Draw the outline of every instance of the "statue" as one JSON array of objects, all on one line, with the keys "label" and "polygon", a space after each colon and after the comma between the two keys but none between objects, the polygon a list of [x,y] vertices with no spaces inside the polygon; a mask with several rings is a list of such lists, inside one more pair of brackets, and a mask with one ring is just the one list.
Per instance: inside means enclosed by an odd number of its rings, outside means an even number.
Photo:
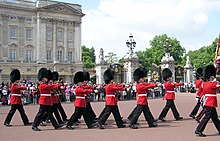
[{"label": "statue", "polygon": [[187,56],[186,59],[186,65],[187,65],[191,64],[189,56]]},{"label": "statue", "polygon": [[104,61],[104,53],[103,48],[101,48],[99,54],[100,63],[102,61]]}]

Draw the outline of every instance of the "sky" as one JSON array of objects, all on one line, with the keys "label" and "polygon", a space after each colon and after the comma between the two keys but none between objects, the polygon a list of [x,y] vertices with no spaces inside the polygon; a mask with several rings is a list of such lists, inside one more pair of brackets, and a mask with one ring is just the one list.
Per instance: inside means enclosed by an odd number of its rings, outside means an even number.
[{"label": "sky", "polygon": [[128,48],[125,42],[129,39],[129,35],[132,34],[136,43],[135,51],[143,51],[147,48],[151,47],[149,41],[153,39],[157,35],[167,34],[170,38],[175,38],[180,42],[181,46],[185,48],[187,52],[190,50],[196,50],[204,46],[211,45],[215,38],[219,36],[220,32],[220,0],[60,0],[58,1],[73,3],[82,5],[82,10],[85,15],[82,19],[82,44],[89,48],[94,47],[96,51],[96,56],[98,56],[100,48],[104,48],[104,55],[107,55],[109,51],[115,53],[120,58],[124,56],[128,52]]}]

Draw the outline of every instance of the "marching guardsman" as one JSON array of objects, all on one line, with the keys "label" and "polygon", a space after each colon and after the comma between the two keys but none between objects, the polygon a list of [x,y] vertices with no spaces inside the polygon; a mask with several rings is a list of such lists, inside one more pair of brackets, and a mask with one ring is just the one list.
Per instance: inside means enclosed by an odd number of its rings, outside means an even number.
[{"label": "marching guardsman", "polygon": [[76,99],[74,103],[75,108],[75,112],[72,115],[67,124],[66,128],[72,130],[75,128],[71,126],[78,121],[78,118],[81,117],[82,114],[88,128],[92,128],[93,126],[93,122],[90,118],[86,112],[85,114],[86,104],[85,96],[87,93],[91,93],[93,89],[84,89],[83,86],[84,79],[83,78],[83,73],[84,72],[80,71],[76,73],[74,77],[74,83],[78,85],[75,90]]},{"label": "marching guardsman", "polygon": [[39,110],[35,118],[34,122],[32,126],[32,130],[35,131],[41,131],[38,127],[45,113],[47,113],[48,117],[52,124],[55,129],[62,127],[61,125],[57,124],[57,122],[54,117],[52,113],[53,111],[52,106],[53,104],[51,94],[51,90],[53,90],[57,89],[57,85],[52,85],[54,84],[48,85],[49,74],[47,69],[45,68],[41,68],[38,72],[38,80],[40,81],[39,90],[40,93],[39,104],[40,105]]},{"label": "marching guardsman", "polygon": [[159,118],[158,119],[164,122],[166,121],[165,118],[170,108],[171,108],[172,111],[175,119],[178,120],[182,120],[183,118],[182,116],[181,118],[177,110],[174,102],[175,98],[175,93],[174,88],[178,86],[182,86],[184,84],[182,83],[173,83],[172,80],[172,73],[170,69],[166,68],[165,68],[162,73],[163,77],[164,82],[165,81],[164,85],[165,89],[165,94],[164,98],[166,99],[166,104],[164,108],[159,116]]},{"label": "marching guardsman", "polygon": [[[131,121],[132,117],[134,114],[134,113],[138,107],[138,104],[129,115],[127,119],[130,121]],[[143,72],[144,72],[144,76],[142,77],[147,77],[147,72],[146,68],[142,68]],[[149,113],[150,115],[154,120],[155,123],[157,120],[156,121],[151,113],[150,111]],[[143,82],[142,83],[142,84],[147,85],[149,85],[151,83]],[[138,99],[138,95],[136,95],[136,99]],[[137,124],[139,123],[135,123],[133,124]],[[137,82],[136,81],[136,83],[137,83]],[[161,84],[160,83],[160,85],[161,85]],[[150,109],[149,108],[149,110],[150,110]]]},{"label": "marching guardsman", "polygon": [[20,73],[21,72],[17,69],[14,69],[10,74],[10,79],[13,84],[11,86],[11,97],[10,99],[11,109],[8,114],[5,120],[4,125],[8,127],[11,127],[12,125],[10,123],[14,114],[16,111],[17,110],[18,110],[21,116],[22,120],[24,124],[25,125],[31,125],[32,123],[33,122],[29,122],[29,120],[26,114],[25,113],[22,103],[21,96],[22,96],[21,91],[22,90],[27,90],[27,87],[23,86],[19,86],[19,83],[18,85],[21,76]]},{"label": "marching guardsman", "polygon": [[105,91],[106,89],[106,97],[105,102],[106,100],[106,105],[104,109],[103,114],[98,120],[96,124],[97,124],[96,126],[101,129],[104,129],[104,127],[102,126],[106,121],[112,112],[115,119],[116,123],[119,129],[120,128],[124,128],[125,126],[122,121],[121,116],[119,112],[117,104],[118,100],[118,97],[116,95],[116,91],[123,91],[124,89],[123,85],[119,84],[115,84],[113,81],[114,77],[114,73],[111,69],[107,69],[104,73],[104,80],[106,84]]},{"label": "marching guardsman", "polygon": [[206,110],[205,115],[202,120],[200,124],[197,127],[195,131],[195,134],[201,137],[206,137],[206,136],[203,132],[207,124],[211,117],[211,119],[219,133],[220,135],[220,121],[219,121],[216,109],[217,105],[217,96],[216,91],[220,89],[220,85],[218,85],[218,83],[215,78],[216,74],[216,71],[214,65],[208,65],[203,71],[204,81],[200,88],[202,91],[205,97],[204,106]]},{"label": "marching guardsman", "polygon": [[131,116],[130,121],[131,121],[129,127],[133,129],[137,129],[138,127],[134,124],[136,124],[139,117],[142,112],[144,113],[144,116],[146,120],[148,123],[149,127],[156,127],[157,125],[154,121],[154,119],[150,111],[147,100],[147,90],[151,88],[154,88],[156,85],[152,83],[152,84],[144,82],[144,76],[145,78],[144,70],[141,68],[137,68],[134,72],[133,76],[136,83],[136,87],[137,95],[136,93],[137,99],[137,107],[136,105],[134,112],[133,110],[133,115]]},{"label": "marching guardsman", "polygon": [[[67,116],[65,111],[61,103],[59,95],[59,89],[55,90],[55,92],[57,94],[53,95],[56,97],[51,97],[56,99],[54,99],[56,102],[56,107],[60,113],[63,121],[64,123],[68,122]],[[59,75],[58,72],[54,71],[53,74],[53,82],[55,86],[56,84],[59,88],[60,84],[58,82]]]},{"label": "marching guardsman", "polygon": [[[55,88],[51,90],[51,94],[52,100],[53,105],[52,106],[53,112],[58,123],[58,124],[62,125],[63,123],[63,122],[60,115],[58,111],[57,105],[59,102],[59,97],[57,97],[57,92],[60,86],[58,84],[54,84],[55,86]],[[48,69],[49,76],[48,83],[49,85],[53,85],[53,73],[49,70]]]},{"label": "marching guardsman", "polygon": [[200,99],[201,101],[202,91],[198,88],[200,88],[202,83],[203,83],[202,77],[202,73],[203,69],[202,68],[198,68],[195,75],[197,76],[195,76],[197,80],[196,81],[196,97],[197,103],[192,111],[189,116],[193,118],[194,120],[195,118],[195,117],[198,111],[201,104],[201,103]]},{"label": "marching guardsman", "polygon": [[[91,119],[91,120],[95,121],[93,120],[97,120],[96,115],[91,106],[90,101],[90,97],[91,93],[87,93],[85,99],[86,97],[86,112]],[[94,86],[89,86],[88,83],[90,80],[90,76],[89,72],[85,72],[84,70],[83,75],[83,80],[84,78],[83,86],[81,86],[85,89],[94,89]],[[93,90],[96,91],[98,90]]]}]

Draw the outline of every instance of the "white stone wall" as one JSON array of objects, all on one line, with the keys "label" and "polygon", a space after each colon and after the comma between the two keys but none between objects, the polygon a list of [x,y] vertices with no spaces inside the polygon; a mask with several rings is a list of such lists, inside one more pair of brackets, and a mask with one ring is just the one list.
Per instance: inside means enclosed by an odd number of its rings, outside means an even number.
[{"label": "white stone wall", "polygon": [[[84,15],[82,12],[80,5],[77,5],[52,1],[39,1],[39,6],[37,10],[35,7],[35,2],[16,1],[15,3],[8,4],[1,1],[0,4],[0,69],[4,69],[1,73],[2,78],[4,82],[10,77],[8,76],[12,69],[17,68],[21,71],[23,75],[31,75],[36,76],[37,72],[40,67],[45,67],[55,69],[59,72],[63,74],[64,78],[70,79],[71,74],[71,70],[77,71],[82,70],[82,66],[81,33],[81,19]],[[13,27],[17,28],[16,39],[10,39],[10,28]],[[46,32],[48,28],[51,28],[53,33],[51,41],[47,41],[46,36]],[[31,40],[26,40],[26,29],[28,28],[32,29],[32,36]],[[16,49],[16,60],[10,60],[10,49]],[[57,38],[57,34],[58,30],[63,30],[63,40],[58,42]],[[26,59],[26,50],[32,50],[32,60],[28,61]],[[52,61],[47,60],[47,49],[52,49]],[[63,54],[63,60],[57,60],[57,51],[61,50]],[[73,60],[71,61],[68,60],[68,52],[73,52]],[[68,40],[69,36],[67,32],[72,31],[72,41]],[[28,23],[27,19],[32,19]]]}]

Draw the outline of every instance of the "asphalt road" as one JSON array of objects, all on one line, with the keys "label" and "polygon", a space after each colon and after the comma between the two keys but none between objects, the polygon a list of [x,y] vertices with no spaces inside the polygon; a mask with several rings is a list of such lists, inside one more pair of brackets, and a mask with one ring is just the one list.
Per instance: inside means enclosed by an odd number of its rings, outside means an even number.
[{"label": "asphalt road", "polygon": [[[185,118],[181,121],[175,121],[175,120],[170,109],[166,117],[167,121],[165,122],[158,122],[158,127],[154,128],[149,128],[144,118],[143,113],[139,118],[139,129],[121,128],[117,128],[116,124],[112,115],[109,118],[106,125],[104,130],[96,129],[87,129],[87,128],[82,118],[81,121],[83,122],[73,130],[67,130],[64,125],[60,130],[53,130],[53,126],[49,124],[45,127],[38,127],[43,130],[39,132],[32,131],[31,126],[23,126],[19,113],[17,110],[11,122],[12,127],[5,127],[3,123],[7,114],[10,109],[10,106],[0,106],[0,141],[119,141],[175,141],[207,141],[215,141],[220,140],[220,136],[211,120],[208,124],[204,132],[208,136],[204,138],[198,137],[193,133],[198,124],[195,120],[189,118],[189,114],[196,103],[195,94],[182,93],[176,95],[175,103],[180,115]],[[148,99],[150,109],[153,114],[155,118],[157,118],[164,106],[166,101],[161,98],[156,99]],[[118,105],[122,116],[126,119],[129,114],[133,109],[136,105],[136,101],[132,100],[130,101],[119,101]],[[24,107],[28,116],[31,122],[33,121],[35,116],[38,111],[39,107],[38,105],[26,105]],[[106,103],[102,102],[92,102],[91,104],[96,114],[99,115]],[[67,114],[69,118],[74,111],[73,103],[63,103],[63,106]],[[220,95],[218,95],[218,104],[220,101]],[[216,110],[220,113],[219,109]]]}]

